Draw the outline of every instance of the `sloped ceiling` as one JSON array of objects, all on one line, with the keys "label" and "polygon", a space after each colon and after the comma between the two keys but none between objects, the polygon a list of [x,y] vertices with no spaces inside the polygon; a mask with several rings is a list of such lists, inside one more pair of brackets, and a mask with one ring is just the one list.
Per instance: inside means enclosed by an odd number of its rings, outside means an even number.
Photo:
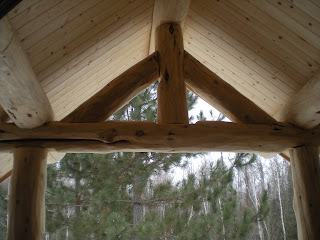
[{"label": "sloped ceiling", "polygon": [[[276,114],[305,83],[319,70],[320,56],[320,2],[316,0],[265,0],[192,0],[184,26],[184,37],[185,49],[206,66],[271,115]],[[29,58],[36,75],[48,97],[54,111],[56,120],[60,120],[117,76],[144,58],[148,56],[154,0],[23,0],[12,10],[7,15]],[[11,167],[11,158],[7,155],[0,159],[0,179]]]}]

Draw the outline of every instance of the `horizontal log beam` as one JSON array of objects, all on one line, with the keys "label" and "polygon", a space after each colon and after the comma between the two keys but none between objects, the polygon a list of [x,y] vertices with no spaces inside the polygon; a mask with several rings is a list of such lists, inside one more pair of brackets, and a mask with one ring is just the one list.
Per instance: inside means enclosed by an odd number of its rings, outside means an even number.
[{"label": "horizontal log beam", "polygon": [[157,124],[150,122],[115,122],[93,123],[66,123],[52,122],[41,127],[32,130],[20,129],[12,124],[0,124],[0,152],[8,152],[12,147],[33,146],[39,146],[60,152],[98,152],[103,153],[124,151],[125,152],[198,152],[221,151],[250,152],[280,152],[288,148],[295,147],[301,145],[320,145],[320,129],[315,129],[308,131],[304,130],[285,124],[248,124],[217,122],[200,122],[188,125],[184,124]]},{"label": "horizontal log beam", "polygon": [[155,52],[126,71],[112,81],[96,94],[81,105],[75,110],[63,119],[62,122],[100,122],[104,121],[141,92],[148,87],[159,78],[158,52]]},{"label": "horizontal log beam", "polygon": [[240,93],[234,88],[202,64],[185,50],[184,59],[184,76],[186,84],[192,89],[192,91],[227,117],[233,122],[246,123],[277,123],[277,121]]}]

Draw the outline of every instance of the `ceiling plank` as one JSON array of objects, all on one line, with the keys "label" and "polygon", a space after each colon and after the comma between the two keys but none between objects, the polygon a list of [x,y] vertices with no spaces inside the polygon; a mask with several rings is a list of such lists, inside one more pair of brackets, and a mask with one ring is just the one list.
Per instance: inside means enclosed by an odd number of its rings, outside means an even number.
[{"label": "ceiling plank", "polygon": [[[307,144],[311,144],[316,146],[320,146],[320,128],[312,130],[304,130],[288,124],[248,124],[221,122],[199,122],[196,124],[158,124],[151,122],[118,122],[111,121],[100,123],[70,123],[52,122],[35,129],[21,129],[12,124],[0,124],[0,137],[1,143],[0,148],[0,152],[4,152],[9,151],[11,147],[33,146],[33,144],[39,146],[52,150],[70,152],[104,152],[127,151],[147,152],[151,151],[158,152],[203,152],[214,151],[275,152],[280,152],[288,148]],[[19,141],[28,139],[28,141]]]},{"label": "ceiling plank", "polygon": [[251,101],[242,95],[230,85],[212,72],[191,55],[185,51],[184,58],[184,77],[188,86],[190,86],[195,93],[227,117],[233,122],[248,123],[276,123],[276,120],[271,117]]},{"label": "ceiling plank", "polygon": [[274,116],[278,121],[291,123],[306,129],[310,129],[315,127],[320,124],[320,70],[295,94],[295,96],[288,102],[289,103]]},{"label": "ceiling plank", "polygon": [[18,40],[14,34],[13,30],[7,18],[5,17],[0,20],[0,70],[0,104],[16,125],[22,128],[34,128],[40,126],[49,121],[53,120],[53,111],[46,95],[43,90],[34,73],[27,57]]},{"label": "ceiling plank", "polygon": [[159,76],[158,53],[155,52],[126,71],[108,84],[96,94],[81,105],[61,121],[65,122],[99,122],[104,121],[133,98],[153,83]]},{"label": "ceiling plank", "polygon": [[153,19],[151,33],[150,41],[149,54],[153,53],[155,50],[155,34],[156,30],[161,24],[168,23],[174,23],[180,25],[182,29],[183,27],[184,21],[187,15],[191,0],[155,0],[153,14]]}]

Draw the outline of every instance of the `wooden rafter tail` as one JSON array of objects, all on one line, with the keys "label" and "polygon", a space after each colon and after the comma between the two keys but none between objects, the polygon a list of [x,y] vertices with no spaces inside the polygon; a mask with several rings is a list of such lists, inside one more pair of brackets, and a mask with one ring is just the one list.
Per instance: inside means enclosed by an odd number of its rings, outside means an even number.
[{"label": "wooden rafter tail", "polygon": [[183,28],[184,22],[187,15],[191,0],[155,0],[154,2],[153,19],[151,33],[149,50],[149,54],[153,53],[155,51],[156,33],[156,32],[158,28],[161,24],[170,23],[174,23],[181,26],[181,28]]},{"label": "wooden rafter tail", "polygon": [[46,95],[37,79],[29,62],[28,58],[21,45],[14,33],[8,19],[5,17],[0,20],[0,70],[0,103],[4,110],[16,125],[22,128],[32,128],[40,126],[45,123],[53,120],[53,111]]},{"label": "wooden rafter tail", "polygon": [[[72,151],[92,152],[92,143],[86,147],[88,141],[94,142],[99,145],[100,149],[123,151],[137,151],[143,152],[147,151],[162,152],[197,152],[220,151],[237,151],[280,152],[288,148],[303,145],[320,145],[320,129],[314,130],[304,130],[294,127],[289,124],[249,124],[218,122],[200,122],[196,124],[158,124],[151,122],[115,122],[114,121],[99,123],[69,123],[53,122],[32,130],[18,128],[12,124],[0,124],[0,151],[5,152],[9,151],[11,147],[21,147],[38,145],[45,148],[52,148],[60,152],[63,150],[67,152]],[[81,143],[83,140],[85,144]]]},{"label": "wooden rafter tail", "polygon": [[157,33],[156,49],[158,50],[159,54],[160,76],[160,80],[158,88],[158,123],[165,123],[174,124],[181,123],[188,124],[188,110],[186,94],[186,86],[182,76],[183,64],[183,55],[184,51],[181,25],[171,23],[167,23],[159,26]]},{"label": "wooden rafter tail", "polygon": [[202,64],[190,54],[185,51],[184,56],[184,78],[186,83],[196,94],[222,113],[232,121],[242,123],[277,123],[277,121],[240,93],[234,88]]},{"label": "wooden rafter tail", "polygon": [[320,70],[296,93],[286,106],[278,112],[275,116],[276,119],[280,121],[289,122],[303,128],[308,129],[314,128],[320,124]]},{"label": "wooden rafter tail", "polygon": [[62,122],[99,122],[104,121],[141,92],[148,87],[159,78],[158,52],[155,52],[129,69],[109,83],[105,87],[63,119]]}]

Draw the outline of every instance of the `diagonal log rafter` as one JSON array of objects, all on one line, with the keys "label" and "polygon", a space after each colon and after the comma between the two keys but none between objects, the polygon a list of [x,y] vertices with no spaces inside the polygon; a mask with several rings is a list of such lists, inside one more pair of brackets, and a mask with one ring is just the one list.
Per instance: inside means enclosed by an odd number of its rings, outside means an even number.
[{"label": "diagonal log rafter", "polygon": [[141,92],[148,87],[159,78],[158,52],[155,52],[129,69],[109,83],[105,87],[63,119],[60,121],[65,122],[100,122],[104,121]]},{"label": "diagonal log rafter", "polygon": [[184,77],[185,81],[198,96],[214,107],[234,122],[245,123],[276,123],[278,122],[251,101],[238,92],[238,91],[210,70],[207,68],[185,50],[184,59]]}]

